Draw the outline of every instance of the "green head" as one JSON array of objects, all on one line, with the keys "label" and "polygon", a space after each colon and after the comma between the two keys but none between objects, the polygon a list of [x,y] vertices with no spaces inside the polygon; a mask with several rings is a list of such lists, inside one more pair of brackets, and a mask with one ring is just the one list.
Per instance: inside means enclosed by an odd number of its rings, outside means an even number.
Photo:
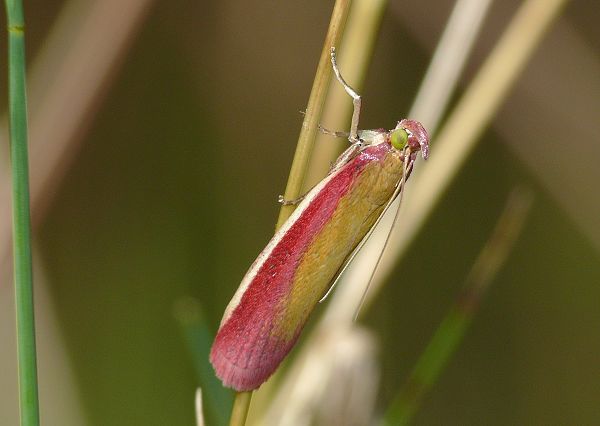
[{"label": "green head", "polygon": [[407,144],[409,135],[408,135],[407,131],[402,128],[397,128],[392,131],[390,135],[390,139],[392,146],[398,150],[403,150]]}]

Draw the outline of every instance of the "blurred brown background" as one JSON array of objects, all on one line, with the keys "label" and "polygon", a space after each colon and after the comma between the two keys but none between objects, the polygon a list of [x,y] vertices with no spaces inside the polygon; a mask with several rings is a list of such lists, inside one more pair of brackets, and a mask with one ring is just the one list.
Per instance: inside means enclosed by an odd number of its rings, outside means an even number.
[{"label": "blurred brown background", "polygon": [[[249,265],[272,234],[278,208],[276,196],[283,191],[302,118],[333,2],[259,2],[45,1],[26,1],[28,62],[32,67],[47,55],[30,86],[32,176],[52,162],[52,181],[39,187],[34,209],[36,228],[36,272],[42,416],[46,425],[193,425],[193,393],[197,383],[190,354],[172,312],[175,302],[190,295],[200,300],[213,327]],[[522,236],[497,279],[471,329],[416,419],[416,424],[597,424],[600,420],[600,226],[600,198],[595,184],[600,180],[600,54],[600,10],[594,2],[572,1],[547,35],[494,122],[418,238],[366,320],[379,337],[382,378],[377,406],[383,411],[450,304],[498,216],[510,187],[523,182],[535,188],[535,204]],[[393,127],[409,107],[453,3],[449,1],[390,1],[363,91],[362,128]],[[0,425],[14,425],[17,417],[12,283],[7,252],[6,176],[3,170],[0,307]],[[462,81],[469,81],[520,2],[498,1],[492,6]],[[88,29],[93,43],[75,53],[67,69],[80,75],[59,78],[64,57]],[[49,42],[49,35],[64,18],[84,16],[94,7],[93,17],[106,13],[106,21],[75,19]],[[6,99],[6,65],[0,60],[0,99]],[[7,132],[4,124],[0,154],[3,169],[7,164]],[[88,78],[98,83],[86,102],[74,100],[85,93]],[[53,91],[66,97],[43,110]],[[54,146],[55,141],[69,141],[64,153]],[[6,53],[5,36],[0,45]]]}]

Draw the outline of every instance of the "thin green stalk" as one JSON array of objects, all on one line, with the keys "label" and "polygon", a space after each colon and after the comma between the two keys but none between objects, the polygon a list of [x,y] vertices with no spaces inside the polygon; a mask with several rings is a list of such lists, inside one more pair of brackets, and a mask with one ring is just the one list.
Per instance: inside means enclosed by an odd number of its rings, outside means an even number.
[{"label": "thin green stalk", "polygon": [[[388,4],[388,0],[355,0],[350,11],[342,42],[338,49],[338,65],[345,79],[357,93],[361,94],[363,86],[380,30],[383,17]],[[330,135],[319,134],[316,139],[316,145],[310,163],[310,167],[305,184],[305,188],[311,188],[327,175],[333,162],[348,145],[348,140],[344,138],[333,139]],[[353,111],[352,100],[340,84],[334,80],[330,85],[320,124],[328,128],[335,130],[349,129],[351,116]]]},{"label": "thin green stalk", "polygon": [[[341,40],[345,24],[350,10],[351,0],[336,0],[325,39],[301,129],[284,196],[285,199],[294,199],[300,196],[312,153],[324,104],[332,73],[330,62],[330,50],[332,46],[338,46]],[[243,426],[246,420],[253,392],[238,392],[235,396],[230,425],[235,426]],[[278,230],[288,218],[294,210],[294,206],[288,205],[282,205],[276,226]]]},{"label": "thin green stalk", "polygon": [[13,227],[13,249],[17,334],[19,387],[20,395],[20,417],[22,426],[39,426],[39,411],[34,318],[31,243],[31,227],[29,193],[27,135],[27,122],[25,73],[24,18],[21,0],[6,0],[7,20],[9,43],[9,117],[12,177]]},{"label": "thin green stalk", "polygon": [[403,387],[388,409],[384,419],[384,425],[407,425],[416,412],[424,396],[433,385],[460,343],[477,309],[486,290],[508,255],[521,230],[531,205],[532,197],[531,192],[516,188],[511,193],[504,210],[496,225],[492,235],[480,253],[467,278],[465,287],[434,334]]},{"label": "thin green stalk", "polygon": [[[321,54],[299,137],[284,196],[284,198],[290,200],[298,198],[301,194],[303,184],[306,177],[309,163],[312,153],[332,73],[332,69],[330,61],[330,48],[339,46],[348,14],[350,10],[351,0],[336,0]],[[294,205],[285,205],[281,208],[276,228],[277,229],[284,223],[294,210]]]},{"label": "thin green stalk", "polygon": [[231,414],[230,426],[244,426],[248,415],[250,404],[252,398],[253,392],[249,391],[250,392],[237,392],[235,397]]}]

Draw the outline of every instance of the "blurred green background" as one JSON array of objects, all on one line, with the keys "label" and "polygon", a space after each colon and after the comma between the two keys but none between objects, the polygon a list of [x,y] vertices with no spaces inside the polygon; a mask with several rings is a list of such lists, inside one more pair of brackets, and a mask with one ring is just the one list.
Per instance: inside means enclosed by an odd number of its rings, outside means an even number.
[{"label": "blurred green background", "polygon": [[[217,326],[225,306],[249,265],[271,236],[278,211],[277,195],[283,192],[296,141],[333,2],[202,2],[185,0],[177,2],[146,2],[123,51],[117,58],[57,166],[58,180],[41,191],[43,201],[36,206],[36,271],[42,416],[45,425],[193,425],[193,395],[198,382],[193,359],[174,314],[175,303],[190,296],[200,301],[211,327]],[[512,186],[524,182],[535,190],[535,203],[522,236],[497,278],[465,340],[416,418],[415,424],[539,424],[598,424],[600,420],[600,243],[598,183],[600,72],[599,11],[592,2],[571,2],[543,42],[501,112],[430,219],[364,322],[378,334],[382,378],[376,407],[385,409],[462,285],[467,272],[492,229]],[[392,1],[385,16],[363,92],[362,128],[393,127],[409,107],[451,7],[451,1]],[[16,424],[17,414],[10,264],[5,258],[1,270],[0,425]],[[26,1],[27,41],[29,64],[47,47],[48,35],[65,7],[85,9],[95,2]],[[520,2],[512,1],[493,5],[463,81],[472,76]],[[77,85],[57,86],[55,68],[39,71],[41,90],[78,91]],[[67,102],[54,107],[66,121],[81,107]],[[32,138],[32,169],[45,158],[34,157],[35,147],[46,144],[45,133]],[[82,22],[72,22],[72,35],[58,41],[67,48],[78,36]],[[0,98],[6,99],[6,66],[0,66]],[[6,131],[2,131],[1,160],[7,164]],[[99,33],[100,44],[115,30],[106,24]],[[94,60],[93,48],[80,55],[82,61]],[[31,94],[31,122],[36,120],[35,98]],[[111,6],[119,14],[118,1]]]}]

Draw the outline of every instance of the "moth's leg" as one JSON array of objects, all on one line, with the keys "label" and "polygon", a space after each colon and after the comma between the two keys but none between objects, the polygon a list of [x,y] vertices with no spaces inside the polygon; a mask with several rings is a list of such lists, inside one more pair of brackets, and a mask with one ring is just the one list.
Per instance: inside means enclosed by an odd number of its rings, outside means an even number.
[{"label": "moth's leg", "polygon": [[361,105],[361,96],[357,94],[355,90],[350,87],[343,78],[337,65],[335,47],[331,47],[331,59],[333,70],[335,74],[337,79],[342,85],[347,93],[352,97],[353,101],[353,111],[349,139],[352,144],[359,142],[358,131],[359,118]]},{"label": "moth's leg", "polygon": [[[349,139],[349,134],[348,132],[338,131],[334,131],[324,127],[320,124],[318,124],[318,130],[323,134],[335,137],[340,137],[344,138]],[[301,115],[305,115],[305,111],[300,111]]]},{"label": "moth's leg", "polygon": [[278,203],[285,206],[290,205],[296,205],[302,201],[306,196],[308,192],[297,198],[289,200],[286,200],[283,195],[279,195],[278,198]]},{"label": "moth's leg", "polygon": [[353,158],[360,153],[364,145],[360,139],[354,143],[343,152],[336,160],[333,164],[328,174],[330,174],[338,169],[344,165]]}]

